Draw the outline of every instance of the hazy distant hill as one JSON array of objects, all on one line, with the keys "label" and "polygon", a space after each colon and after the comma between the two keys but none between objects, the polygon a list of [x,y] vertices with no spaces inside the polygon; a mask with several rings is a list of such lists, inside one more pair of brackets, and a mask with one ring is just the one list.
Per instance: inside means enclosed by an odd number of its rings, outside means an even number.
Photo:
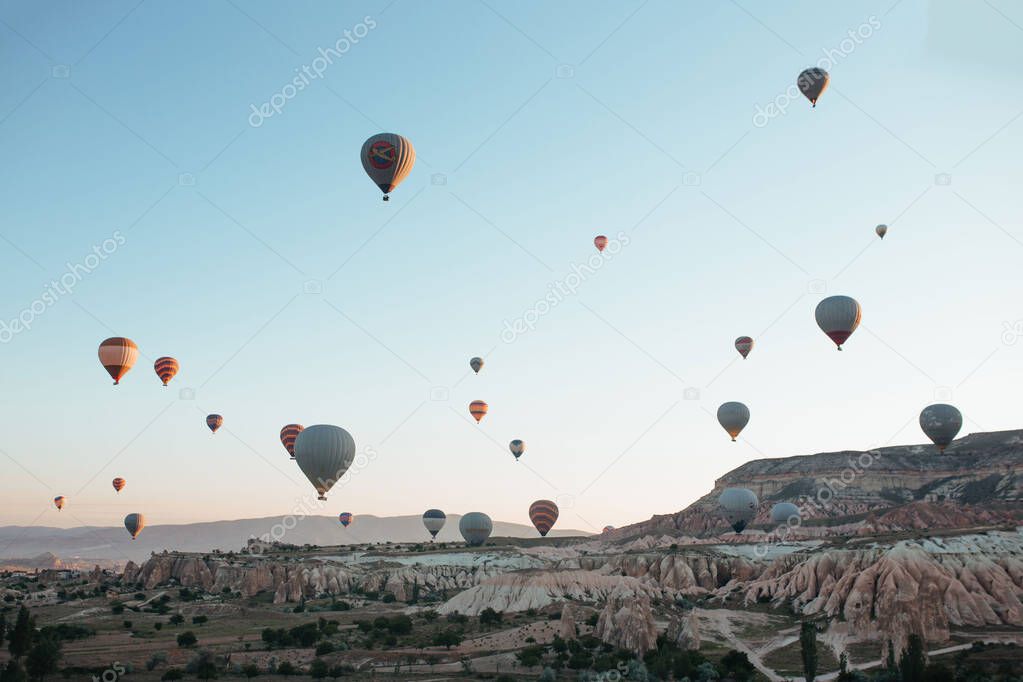
[{"label": "hazy distant hill", "polygon": [[[237,550],[244,546],[249,538],[267,535],[286,543],[328,545],[382,542],[427,542],[430,538],[419,516],[380,517],[366,515],[357,517],[348,530],[341,527],[336,517],[317,516],[297,517],[271,517],[174,525],[148,525],[134,542],[122,527],[83,527],[68,529],[10,526],[0,527],[0,558],[35,556],[49,552],[66,561],[82,557],[92,557],[122,562],[145,559],[154,551],[172,550],[204,552],[216,549]],[[538,537],[533,526],[495,521],[493,536],[522,537]],[[451,514],[437,541],[461,541],[458,526],[460,515]],[[554,529],[548,535],[556,537],[588,535],[583,531]]]},{"label": "hazy distant hill", "polygon": [[771,505],[785,500],[800,506],[804,519],[817,519],[819,523],[867,522],[879,530],[874,517],[888,517],[888,526],[905,528],[960,527],[1006,522],[1023,517],[1023,430],[971,434],[953,442],[942,455],[932,444],[885,447],[866,451],[844,451],[750,461],[721,476],[709,493],[682,511],[620,528],[611,535],[616,539],[659,534],[699,536],[717,535],[727,529],[717,512],[717,498],[726,487],[744,487],[753,490],[762,502],[755,524],[768,524]]}]

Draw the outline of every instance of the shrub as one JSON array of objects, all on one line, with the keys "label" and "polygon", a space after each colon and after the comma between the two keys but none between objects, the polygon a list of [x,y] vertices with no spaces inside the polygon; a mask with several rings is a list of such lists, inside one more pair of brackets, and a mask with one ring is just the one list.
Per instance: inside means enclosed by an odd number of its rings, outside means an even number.
[{"label": "shrub", "polygon": [[503,619],[503,615],[499,612],[496,611],[492,608],[488,607],[482,611],[479,616],[479,621],[481,625],[499,625]]},{"label": "shrub", "polygon": [[309,672],[310,676],[315,679],[322,679],[327,677],[329,673],[328,665],[321,658],[315,658],[310,665]]},{"label": "shrub", "polygon": [[277,673],[281,675],[286,676],[297,674],[299,672],[295,666],[288,661],[283,661],[277,668]]},{"label": "shrub", "polygon": [[176,668],[170,668],[165,672],[161,678],[161,680],[167,681],[170,680],[180,680],[184,678],[184,674],[180,669]]},{"label": "shrub", "polygon": [[186,631],[177,636],[177,646],[184,648],[189,648],[194,646],[198,643],[198,639],[194,633],[190,631]]}]

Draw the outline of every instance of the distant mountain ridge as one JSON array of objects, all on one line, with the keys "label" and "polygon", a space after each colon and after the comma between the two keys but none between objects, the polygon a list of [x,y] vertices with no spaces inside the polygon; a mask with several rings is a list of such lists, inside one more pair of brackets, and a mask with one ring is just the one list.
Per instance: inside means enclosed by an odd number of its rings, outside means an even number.
[{"label": "distant mountain ridge", "polygon": [[[717,498],[726,487],[747,487],[758,495],[761,505],[754,524],[768,525],[770,509],[776,502],[789,501],[800,507],[804,519],[835,524],[873,522],[877,515],[900,516],[891,510],[907,506],[915,510],[901,515],[907,520],[917,519],[922,528],[937,520],[962,528],[971,522],[1004,523],[1023,518],[1023,429],[971,434],[955,441],[941,455],[934,445],[893,446],[864,451],[843,451],[749,461],[716,480],[713,490],[680,512],[659,516],[615,530],[610,537],[617,539],[663,534],[702,537],[723,533],[727,528],[717,514]],[[946,511],[921,509],[921,503]]]},{"label": "distant mountain ridge", "polygon": [[[87,527],[69,528],[0,526],[0,563],[9,558],[52,554],[65,562],[87,563],[83,557],[110,560],[123,564],[130,560],[137,562],[165,549],[189,552],[209,552],[216,548],[225,551],[241,549],[251,537],[261,538],[267,535],[284,543],[326,545],[347,544],[429,542],[430,537],[418,515],[387,517],[361,515],[345,530],[334,516],[279,516],[173,525],[150,525],[133,541],[122,527]],[[494,521],[494,537],[538,538],[537,532],[531,525]],[[462,515],[449,514],[445,525],[437,538],[437,542],[462,542],[457,526]],[[553,529],[548,536],[559,537],[589,535],[585,531]]]}]

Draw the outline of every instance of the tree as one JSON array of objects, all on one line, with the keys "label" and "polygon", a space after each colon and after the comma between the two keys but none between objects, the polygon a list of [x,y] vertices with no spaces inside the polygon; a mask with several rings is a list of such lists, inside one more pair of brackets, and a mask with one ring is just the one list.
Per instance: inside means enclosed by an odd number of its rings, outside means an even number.
[{"label": "tree", "polygon": [[801,626],[800,637],[801,651],[803,666],[805,682],[814,682],[816,675],[818,659],[816,647],[816,628],[812,622],[804,621]]},{"label": "tree", "polygon": [[0,616],[0,644],[2,644],[6,636],[7,628],[7,622],[5,616]]},{"label": "tree", "polygon": [[31,646],[34,633],[34,619],[30,614],[28,608],[22,605],[18,613],[14,628],[9,637],[9,650],[13,658],[18,659],[22,656],[27,653]]},{"label": "tree", "polygon": [[176,668],[169,668],[163,675],[160,679],[166,681],[179,680],[183,679],[184,675],[180,669]]},{"label": "tree", "polygon": [[285,676],[293,675],[298,673],[297,669],[292,663],[288,661],[284,661],[278,666],[277,671],[278,674]]},{"label": "tree", "polygon": [[184,623],[184,617],[181,613],[177,613],[172,615],[169,619],[169,623],[176,626]]},{"label": "tree", "polygon": [[199,642],[196,636],[192,631],[187,631],[177,635],[177,646],[184,648],[189,648],[194,646]]},{"label": "tree", "polygon": [[482,611],[479,616],[479,621],[481,625],[499,625],[502,621],[503,617],[501,613],[494,610],[493,608],[488,607]]},{"label": "tree", "polygon": [[17,660],[11,660],[0,674],[0,682],[27,682],[27,676],[23,668]]},{"label": "tree", "polygon": [[47,675],[57,672],[59,660],[62,657],[60,643],[50,638],[41,638],[28,653],[26,660],[26,669],[30,677],[34,680],[42,680]]},{"label": "tree", "polygon": [[926,655],[922,638],[916,634],[911,634],[908,639],[907,643],[907,647],[902,654],[899,665],[903,682],[922,682],[925,668],[926,668]]},{"label": "tree", "polygon": [[198,679],[216,679],[218,676],[218,669],[215,657],[210,651],[202,651],[190,662],[187,668],[190,672],[194,672]]},{"label": "tree", "polygon": [[323,679],[327,677],[329,673],[328,664],[320,658],[315,658],[310,665],[309,672],[310,676],[315,679]]},{"label": "tree", "polygon": [[456,646],[462,642],[462,635],[456,630],[450,628],[435,634],[432,641],[435,646],[445,646],[448,650],[452,646]]},{"label": "tree", "polygon": [[246,678],[253,678],[258,676],[260,672],[258,666],[253,663],[249,663],[244,665],[241,669]]},{"label": "tree", "polygon": [[192,621],[193,624],[200,625],[204,624],[208,621],[208,617],[204,615],[196,615],[198,616],[193,616]]}]

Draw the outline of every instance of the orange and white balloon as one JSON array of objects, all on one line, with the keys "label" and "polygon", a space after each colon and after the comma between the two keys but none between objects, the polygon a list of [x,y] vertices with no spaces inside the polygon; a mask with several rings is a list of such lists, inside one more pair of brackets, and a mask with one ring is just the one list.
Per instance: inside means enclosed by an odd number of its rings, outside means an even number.
[{"label": "orange and white balloon", "polygon": [[113,337],[105,340],[100,344],[98,351],[99,360],[114,380],[114,385],[118,385],[120,380],[136,363],[139,353],[137,345],[130,339],[123,337]]},{"label": "orange and white balloon", "polygon": [[117,477],[112,480],[112,485],[116,492],[120,492],[126,485],[125,478]]},{"label": "orange and white balloon", "polygon": [[469,408],[470,413],[473,417],[479,423],[488,411],[488,404],[481,400],[475,400],[470,403]]},{"label": "orange and white balloon", "polygon": [[179,372],[179,362],[173,357],[164,356],[157,359],[154,364],[154,370],[163,383],[163,386],[167,386],[169,381]]}]

